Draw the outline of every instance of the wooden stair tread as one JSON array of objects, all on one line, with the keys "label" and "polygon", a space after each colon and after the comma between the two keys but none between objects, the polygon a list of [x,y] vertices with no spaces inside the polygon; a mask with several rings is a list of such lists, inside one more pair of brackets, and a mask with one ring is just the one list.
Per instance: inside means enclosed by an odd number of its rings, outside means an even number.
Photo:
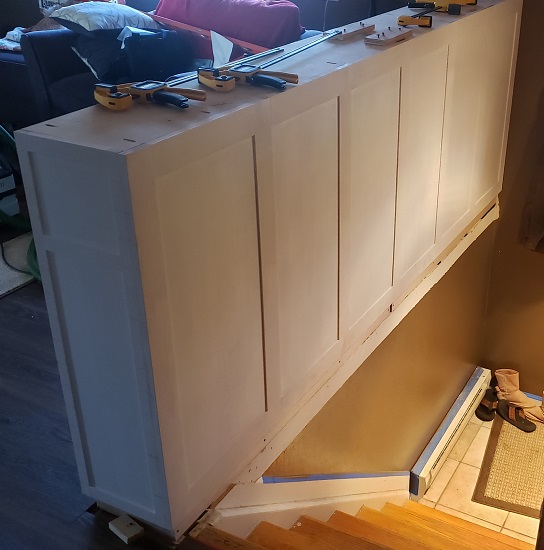
[{"label": "wooden stair tread", "polygon": [[439,510],[434,509],[414,501],[409,500],[405,503],[404,507],[417,514],[435,518],[438,520],[446,522],[486,536],[509,545],[519,550],[534,550],[534,546],[530,544],[493,530]]},{"label": "wooden stair tread", "polygon": [[333,545],[334,548],[340,550],[391,550],[391,547],[386,546],[373,542],[367,541],[339,530],[331,526],[326,523],[307,516],[301,516],[291,529],[298,533],[302,533],[316,540],[323,541]]},{"label": "wooden stair tread", "polygon": [[268,522],[263,521],[257,525],[253,531],[248,535],[247,540],[254,542],[270,550],[333,550],[337,548],[323,541],[316,540],[303,534],[277,526]]},{"label": "wooden stair tread", "polygon": [[266,548],[253,542],[245,540],[213,527],[209,526],[200,531],[196,539],[199,542],[205,544],[216,550],[266,550]]},{"label": "wooden stair tread", "polygon": [[440,533],[432,531],[427,528],[403,520],[363,506],[356,515],[356,517],[383,527],[385,529],[398,533],[408,538],[415,539],[431,547],[436,550],[472,550],[472,546],[463,545]]},{"label": "wooden stair tread", "polygon": [[434,547],[416,539],[391,531],[372,523],[340,511],[335,511],[327,521],[327,524],[354,536],[392,548],[394,550],[404,550],[408,548],[411,550],[434,550]]},{"label": "wooden stair tread", "polygon": [[449,522],[445,522],[429,516],[419,515],[413,511],[407,508],[401,507],[391,503],[387,503],[382,510],[383,513],[423,527],[433,531],[442,533],[458,543],[462,543],[477,550],[514,550],[514,547],[491,538],[486,535],[474,532]]}]

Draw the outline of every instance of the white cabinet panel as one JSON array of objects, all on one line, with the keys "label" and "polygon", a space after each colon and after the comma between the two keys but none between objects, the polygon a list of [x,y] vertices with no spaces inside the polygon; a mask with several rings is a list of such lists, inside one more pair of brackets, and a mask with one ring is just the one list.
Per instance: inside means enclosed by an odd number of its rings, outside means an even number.
[{"label": "white cabinet panel", "polygon": [[[380,312],[388,307],[387,298],[392,287],[395,210],[400,72],[397,68],[354,89],[351,94],[350,135],[351,140],[349,181],[342,191],[342,242],[346,244],[343,257],[348,289],[344,304],[349,309],[348,328],[353,328],[363,317],[368,316],[367,323],[371,323]],[[378,311],[371,311],[376,306]]]},{"label": "white cabinet panel", "polygon": [[437,223],[437,241],[446,237],[448,233],[462,230],[462,226],[471,210],[471,195],[475,182],[475,164],[479,161],[477,147],[480,140],[478,116],[485,76],[484,44],[482,40],[482,25],[468,21],[467,32],[453,40],[449,52],[446,100],[444,119],[444,131],[440,177]]},{"label": "white cabinet panel", "polygon": [[511,98],[514,55],[516,48],[519,17],[518,13],[509,13],[505,9],[489,17],[482,38],[485,50],[484,56],[485,74],[484,86],[479,105],[480,105],[477,151],[478,161],[476,168],[472,200],[476,210],[484,208],[492,197],[499,192],[501,187]]},{"label": "white cabinet panel", "polygon": [[335,98],[272,126],[274,205],[275,219],[279,363],[282,397],[309,372],[338,339],[338,131],[337,100]]},{"label": "white cabinet panel", "polygon": [[400,288],[410,284],[421,263],[425,263],[425,256],[432,248],[435,242],[435,234],[439,176],[448,49],[444,46],[402,65],[398,171],[396,234],[394,266],[394,283]]},{"label": "white cabinet panel", "polygon": [[[155,181],[160,239],[164,254],[164,271],[167,275],[168,301],[167,310],[170,315],[174,360],[177,365],[176,390],[179,397],[179,417],[176,421],[183,439],[186,453],[184,459],[188,482],[192,483],[207,473],[226,450],[265,411],[264,374],[261,317],[260,284],[252,140],[246,139],[184,166],[182,170],[164,175]],[[216,411],[222,411],[219,422]]]}]

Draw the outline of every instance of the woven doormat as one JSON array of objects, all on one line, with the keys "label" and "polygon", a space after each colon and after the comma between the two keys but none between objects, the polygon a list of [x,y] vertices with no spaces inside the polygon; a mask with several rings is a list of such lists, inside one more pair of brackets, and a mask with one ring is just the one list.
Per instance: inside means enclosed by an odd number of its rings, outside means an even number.
[{"label": "woven doormat", "polygon": [[539,518],[541,505],[544,499],[544,424],[536,423],[536,431],[531,433],[525,433],[496,415],[486,449],[481,469],[472,500],[483,504],[535,518]]}]

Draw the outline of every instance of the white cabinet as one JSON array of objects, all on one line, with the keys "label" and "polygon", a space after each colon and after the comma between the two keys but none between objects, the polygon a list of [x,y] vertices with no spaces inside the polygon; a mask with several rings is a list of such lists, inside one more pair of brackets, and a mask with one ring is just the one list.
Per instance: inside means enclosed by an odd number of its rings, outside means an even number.
[{"label": "white cabinet", "polygon": [[[268,442],[341,367],[421,275],[497,195],[500,190],[521,0],[482,0],[460,17],[436,14],[433,29],[416,29],[414,38],[389,48],[365,46],[360,39],[324,43],[284,62],[276,69],[300,74],[300,83],[281,94],[269,89],[239,86],[232,94],[209,94],[208,101],[183,111],[141,104],[119,113],[97,106],[19,131],[17,138],[58,360],[84,492],[106,505],[123,510],[175,536],[183,532],[264,448]],[[397,15],[385,14],[374,19],[377,26],[390,26]],[[283,450],[269,446],[270,462]],[[262,470],[246,474],[258,479]]]}]

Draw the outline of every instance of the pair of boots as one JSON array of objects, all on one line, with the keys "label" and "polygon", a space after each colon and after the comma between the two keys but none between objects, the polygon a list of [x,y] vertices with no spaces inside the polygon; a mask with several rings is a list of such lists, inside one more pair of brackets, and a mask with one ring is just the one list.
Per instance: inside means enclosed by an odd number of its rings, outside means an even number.
[{"label": "pair of boots", "polygon": [[496,389],[498,398],[502,400],[506,400],[517,407],[521,407],[529,420],[544,423],[544,408],[543,404],[526,396],[519,388],[519,372],[511,369],[499,369],[494,372],[497,382]]}]

